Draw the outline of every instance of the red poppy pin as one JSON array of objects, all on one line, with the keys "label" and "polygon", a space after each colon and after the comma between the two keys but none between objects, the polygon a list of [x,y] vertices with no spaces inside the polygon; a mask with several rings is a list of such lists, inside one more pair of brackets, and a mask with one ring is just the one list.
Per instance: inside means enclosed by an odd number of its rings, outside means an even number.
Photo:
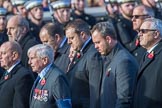
[{"label": "red poppy pin", "polygon": [[152,59],[154,56],[154,52],[152,50],[148,55],[147,57],[150,59]]},{"label": "red poppy pin", "polygon": [[81,55],[78,51],[77,53],[77,57],[78,59],[82,56]]},{"label": "red poppy pin", "polygon": [[135,42],[135,46],[138,46],[139,44],[139,39],[137,38]]},{"label": "red poppy pin", "polygon": [[5,75],[4,79],[6,80],[10,77],[8,75]]},{"label": "red poppy pin", "polygon": [[39,91],[39,89],[34,89],[34,92],[37,94]]},{"label": "red poppy pin", "polygon": [[46,81],[44,77],[41,81],[41,84],[42,86],[45,85]]}]

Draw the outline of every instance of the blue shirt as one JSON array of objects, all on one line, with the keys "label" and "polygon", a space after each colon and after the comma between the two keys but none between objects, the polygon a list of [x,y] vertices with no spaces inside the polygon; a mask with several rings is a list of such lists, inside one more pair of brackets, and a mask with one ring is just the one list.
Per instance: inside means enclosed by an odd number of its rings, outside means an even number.
[{"label": "blue shirt", "polygon": [[52,63],[48,65],[38,74],[40,77],[39,83],[41,80],[42,80],[49,70],[50,66],[51,68]]}]

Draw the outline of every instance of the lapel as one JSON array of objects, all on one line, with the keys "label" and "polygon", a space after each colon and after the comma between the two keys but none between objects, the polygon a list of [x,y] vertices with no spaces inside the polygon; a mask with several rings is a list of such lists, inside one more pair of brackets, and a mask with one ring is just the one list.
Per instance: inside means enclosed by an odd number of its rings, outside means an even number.
[{"label": "lapel", "polygon": [[[67,51],[69,51],[70,48],[68,44],[66,43],[60,48],[59,48],[55,55],[55,60],[61,56],[63,55],[61,54],[66,54]],[[70,52],[68,52],[68,53],[69,53]]]},{"label": "lapel", "polygon": [[62,54],[65,54],[68,49],[70,48],[68,44],[67,45],[67,41],[62,47],[58,49],[58,52]]},{"label": "lapel", "polygon": [[111,60],[112,60],[108,54],[108,56],[102,57],[103,63],[103,71],[104,75],[103,73],[103,79],[105,75],[108,76],[110,75],[111,67],[110,63],[111,65]]},{"label": "lapel", "polygon": [[52,65],[49,69],[47,73],[46,74],[43,79],[42,78],[40,82],[38,82],[38,83],[36,87],[36,88],[41,89],[46,85],[44,84],[42,84],[42,80],[48,81],[47,80],[50,74],[54,67],[54,65]]},{"label": "lapel", "polygon": [[4,71],[4,73],[0,81],[0,85],[12,78],[13,75],[16,74],[16,73],[21,66],[20,63],[14,67],[8,75],[6,79],[4,74],[6,73]]},{"label": "lapel", "polygon": [[68,72],[82,59],[84,55],[90,47],[92,44],[93,46],[92,40],[90,40],[87,44],[82,51],[83,52],[78,53],[80,54],[78,57],[78,54],[75,54],[74,58],[72,62],[69,67],[69,71]]},{"label": "lapel", "polygon": [[121,44],[117,43],[115,46],[107,56],[107,63],[103,65],[107,65],[103,67],[105,68],[104,71],[106,72],[104,72],[106,76],[109,76],[110,74],[110,72],[112,68],[114,65],[113,65],[115,61],[116,63],[116,60],[115,60],[117,56],[116,56],[118,53],[122,48]]},{"label": "lapel", "polygon": [[[141,62],[140,68],[138,73],[137,78],[139,78],[143,72],[145,68],[147,68],[151,62],[153,62],[155,57],[162,51],[162,41],[160,41],[158,45],[153,49],[153,57],[151,58],[149,58],[147,54],[147,58],[142,64]],[[144,57],[144,56],[143,55],[143,57]]]},{"label": "lapel", "polygon": [[[71,63],[69,67],[69,71],[68,72],[81,60],[83,57],[84,55],[81,51],[80,53],[76,54],[78,53],[75,54],[74,58]],[[80,57],[78,57],[78,54],[80,54]]]},{"label": "lapel", "polygon": [[[8,80],[9,79],[5,80],[5,77],[4,79],[5,75],[3,75],[0,81],[0,85],[4,83],[4,82]],[[5,73],[5,72],[4,71],[4,73]]]}]

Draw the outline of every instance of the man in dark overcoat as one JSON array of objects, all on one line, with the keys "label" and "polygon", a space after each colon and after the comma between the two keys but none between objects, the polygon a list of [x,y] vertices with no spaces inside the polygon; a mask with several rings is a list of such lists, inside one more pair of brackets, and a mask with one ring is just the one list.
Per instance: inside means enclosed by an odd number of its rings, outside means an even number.
[{"label": "man in dark overcoat", "polygon": [[100,76],[102,67],[99,58],[100,56],[96,49],[94,47],[90,34],[89,26],[87,23],[80,19],[76,19],[68,24],[65,29],[66,36],[68,40],[68,42],[73,50],[74,54],[74,56],[71,61],[66,72],[67,72],[67,76],[70,84],[70,87],[72,95],[72,104],[74,108],[94,108],[97,106],[98,102],[97,103],[99,96],[99,82],[98,82],[101,77]]},{"label": "man in dark overcoat", "polygon": [[140,28],[139,33],[140,45],[147,50],[145,54],[142,59],[142,61],[140,65],[140,68],[138,72],[136,84],[134,91],[133,108],[161,108],[162,106],[162,89],[161,85],[162,79],[161,67],[162,63],[162,40],[161,42],[162,36],[162,21],[158,19],[152,18],[147,18],[149,19],[145,19]]},{"label": "man in dark overcoat", "polygon": [[5,70],[0,80],[0,95],[1,93],[0,100],[0,108],[29,108],[29,101],[30,91],[32,87],[34,81],[34,77],[31,71],[30,71],[23,66],[22,65],[20,61],[21,61],[22,50],[20,45],[16,42],[10,42],[10,41],[2,44],[0,48],[0,60],[1,68],[2,66]]},{"label": "man in dark overcoat", "polygon": [[131,104],[133,95],[133,89],[138,69],[138,64],[134,57],[120,44],[118,43],[116,33],[113,24],[110,22],[102,22],[95,25],[92,30],[92,39],[95,45],[95,48],[99,51],[103,58],[103,64],[102,75],[100,93],[100,107],[98,108],[105,108],[105,106],[108,108],[131,108]]}]

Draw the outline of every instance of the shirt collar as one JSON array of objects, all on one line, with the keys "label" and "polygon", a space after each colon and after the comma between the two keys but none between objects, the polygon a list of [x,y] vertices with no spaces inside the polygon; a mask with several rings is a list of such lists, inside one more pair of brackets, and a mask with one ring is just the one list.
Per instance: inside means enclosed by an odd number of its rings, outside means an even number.
[{"label": "shirt collar", "polygon": [[14,67],[20,63],[20,60],[18,61],[7,70],[8,73],[10,73]]},{"label": "shirt collar", "polygon": [[37,75],[39,75],[41,79],[45,76],[52,64],[52,63],[48,65]]},{"label": "shirt collar", "polygon": [[153,50],[159,43],[159,42],[155,44],[152,48],[147,51],[149,53],[151,53],[152,50],[153,52]]},{"label": "shirt collar", "polygon": [[89,37],[89,38],[83,45],[80,51],[82,52],[86,46],[91,40],[91,37]]},{"label": "shirt collar", "polygon": [[67,40],[67,38],[65,36],[59,47],[60,48],[62,48],[65,43]]}]

